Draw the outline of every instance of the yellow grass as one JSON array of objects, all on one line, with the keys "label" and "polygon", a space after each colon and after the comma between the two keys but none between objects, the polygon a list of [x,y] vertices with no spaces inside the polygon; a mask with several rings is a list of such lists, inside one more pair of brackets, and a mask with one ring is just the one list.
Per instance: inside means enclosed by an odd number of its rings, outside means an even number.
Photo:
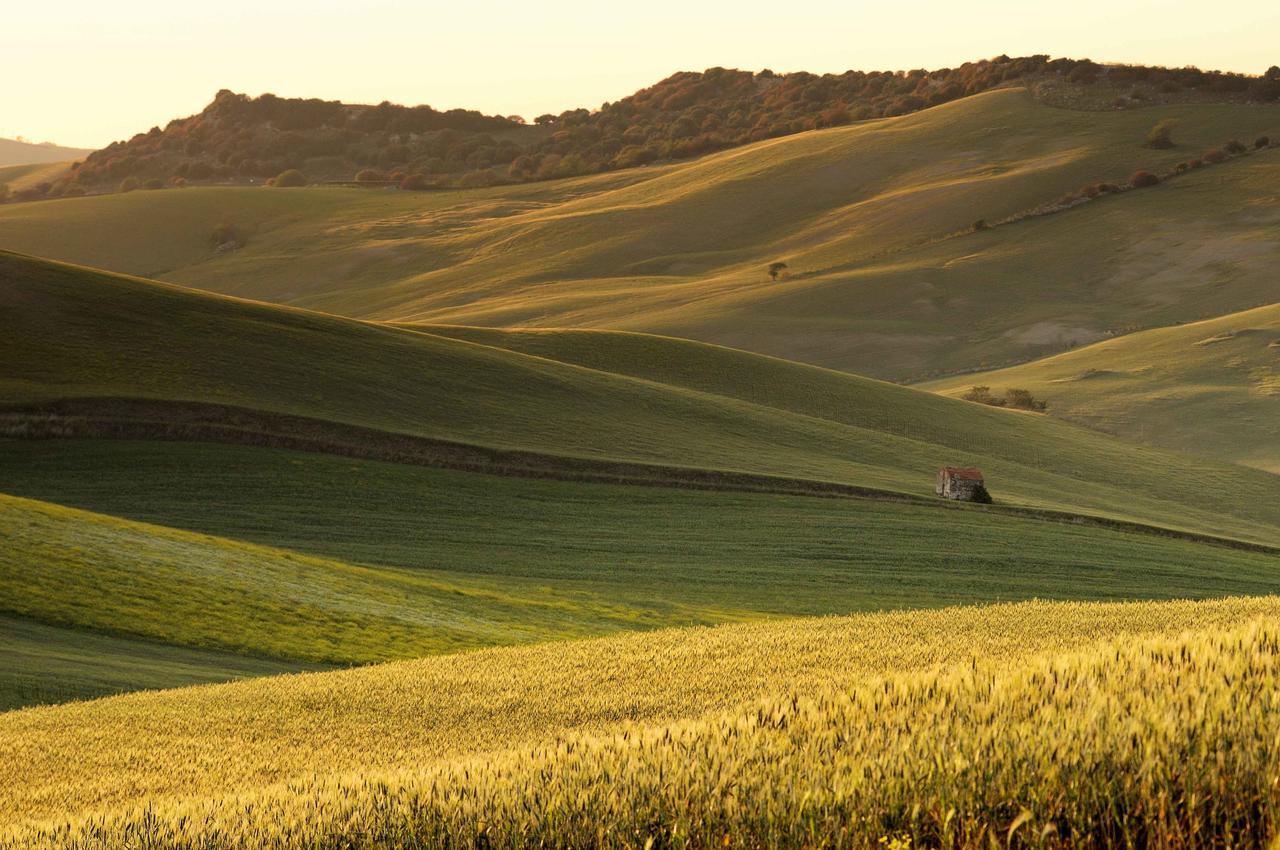
[{"label": "yellow grass", "polygon": [[[186,836],[154,847],[236,846],[228,835],[255,847],[428,846],[357,839],[352,845],[319,842],[326,832],[416,830],[419,837],[445,832],[466,843],[488,822],[496,844],[583,845],[601,827],[608,846],[642,846],[649,834],[703,847],[729,830],[743,844],[795,844],[810,826],[832,844],[867,844],[884,831],[933,830],[972,838],[993,823],[1003,830],[1027,806],[1041,829],[1052,819],[1120,817],[1118,829],[1151,822],[1173,831],[1217,827],[1244,810],[1240,828],[1268,828],[1272,801],[1253,794],[1274,758],[1277,633],[1280,600],[1270,597],[1203,603],[1036,603],[680,630],[574,643],[487,651],[332,673],[298,675],[19,711],[0,716],[1,824],[41,846],[48,836],[25,829],[90,821],[109,841],[66,846],[107,847],[125,835]],[[192,836],[222,836],[209,846]],[[1227,782],[1233,795],[1214,798]]]}]

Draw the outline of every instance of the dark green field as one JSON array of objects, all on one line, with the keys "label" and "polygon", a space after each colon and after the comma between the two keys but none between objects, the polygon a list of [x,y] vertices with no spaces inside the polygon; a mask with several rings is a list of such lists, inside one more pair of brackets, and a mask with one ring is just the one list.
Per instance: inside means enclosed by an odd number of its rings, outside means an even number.
[{"label": "dark green field", "polygon": [[[935,606],[986,600],[1180,598],[1280,592],[1276,556],[1088,526],[991,514],[979,510],[852,499],[774,496],[528,480],[257,448],[201,444],[62,440],[0,442],[0,491],[42,502],[3,501],[5,608],[25,617],[197,647],[316,662],[351,663],[659,626],[702,624],[773,616]],[[94,648],[128,673],[112,679],[112,687],[178,684],[192,677],[237,675],[224,656],[185,656],[189,669],[170,671],[108,643]],[[29,661],[58,689],[80,687],[64,666],[37,655]]]}]

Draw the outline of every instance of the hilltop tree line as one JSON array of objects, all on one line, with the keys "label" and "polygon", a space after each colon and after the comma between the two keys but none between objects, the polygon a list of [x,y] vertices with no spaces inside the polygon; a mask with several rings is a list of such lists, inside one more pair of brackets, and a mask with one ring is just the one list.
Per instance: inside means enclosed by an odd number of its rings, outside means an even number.
[{"label": "hilltop tree line", "polygon": [[1280,101],[1280,67],[1255,76],[1187,68],[1100,65],[1089,60],[1054,59],[1041,55],[1021,58],[1000,57],[937,70],[849,72],[838,74],[752,72],[715,68],[702,72],[682,72],[596,111],[581,109],[539,116],[530,124],[518,116],[490,116],[467,110],[438,111],[428,106],[359,106],[315,99],[287,99],[268,94],[255,98],[222,90],[205,110],[95,152],[60,181],[27,189],[24,197],[51,197],[107,188],[156,188],[193,182],[262,182],[293,170],[312,180],[339,180],[417,188],[484,185],[588,174],[698,155],[779,136],[869,119],[902,115],[1021,80],[1053,78],[1084,89],[1102,80],[1115,87],[1143,86],[1162,93],[1193,92],[1232,100]]}]

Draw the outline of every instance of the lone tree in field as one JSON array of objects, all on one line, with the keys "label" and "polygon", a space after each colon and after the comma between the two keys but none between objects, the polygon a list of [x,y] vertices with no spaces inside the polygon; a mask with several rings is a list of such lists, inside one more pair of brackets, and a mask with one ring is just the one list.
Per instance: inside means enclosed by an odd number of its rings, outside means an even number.
[{"label": "lone tree in field", "polygon": [[1168,149],[1176,146],[1171,135],[1177,123],[1174,119],[1164,119],[1151,128],[1147,135],[1144,147],[1155,149]]},{"label": "lone tree in field", "polygon": [[768,268],[768,273],[772,280],[776,281],[782,271],[788,268],[787,262],[772,262]]}]

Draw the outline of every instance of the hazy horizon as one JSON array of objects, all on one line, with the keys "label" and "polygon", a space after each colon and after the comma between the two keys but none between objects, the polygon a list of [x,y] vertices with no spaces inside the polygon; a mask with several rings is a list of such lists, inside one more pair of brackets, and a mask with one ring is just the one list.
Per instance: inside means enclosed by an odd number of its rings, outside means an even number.
[{"label": "hazy horizon", "polygon": [[[0,57],[0,74],[28,82],[0,93],[0,136],[94,149],[201,110],[219,89],[350,102],[422,104],[528,117],[617,100],[678,71],[720,66],[756,70],[828,72],[948,67],[991,56],[1045,54],[1123,63],[1200,67],[1257,74],[1280,61],[1280,12],[1274,5],[1250,1],[1207,16],[1202,3],[1082,0],[1066,16],[1045,22],[1010,0],[960,4],[929,0],[906,7],[860,9],[824,0],[791,4],[785,17],[765,16],[719,0],[694,6],[659,0],[640,14],[600,13],[584,0],[554,0],[538,9],[490,4],[457,9],[427,9],[394,0],[373,0],[358,12],[331,0],[309,3],[287,0],[262,7],[235,0],[217,9],[173,8],[156,0],[130,0],[109,6],[74,0],[56,7],[28,5],[7,14],[10,31],[21,35]],[[51,50],[62,60],[50,65]]]}]

